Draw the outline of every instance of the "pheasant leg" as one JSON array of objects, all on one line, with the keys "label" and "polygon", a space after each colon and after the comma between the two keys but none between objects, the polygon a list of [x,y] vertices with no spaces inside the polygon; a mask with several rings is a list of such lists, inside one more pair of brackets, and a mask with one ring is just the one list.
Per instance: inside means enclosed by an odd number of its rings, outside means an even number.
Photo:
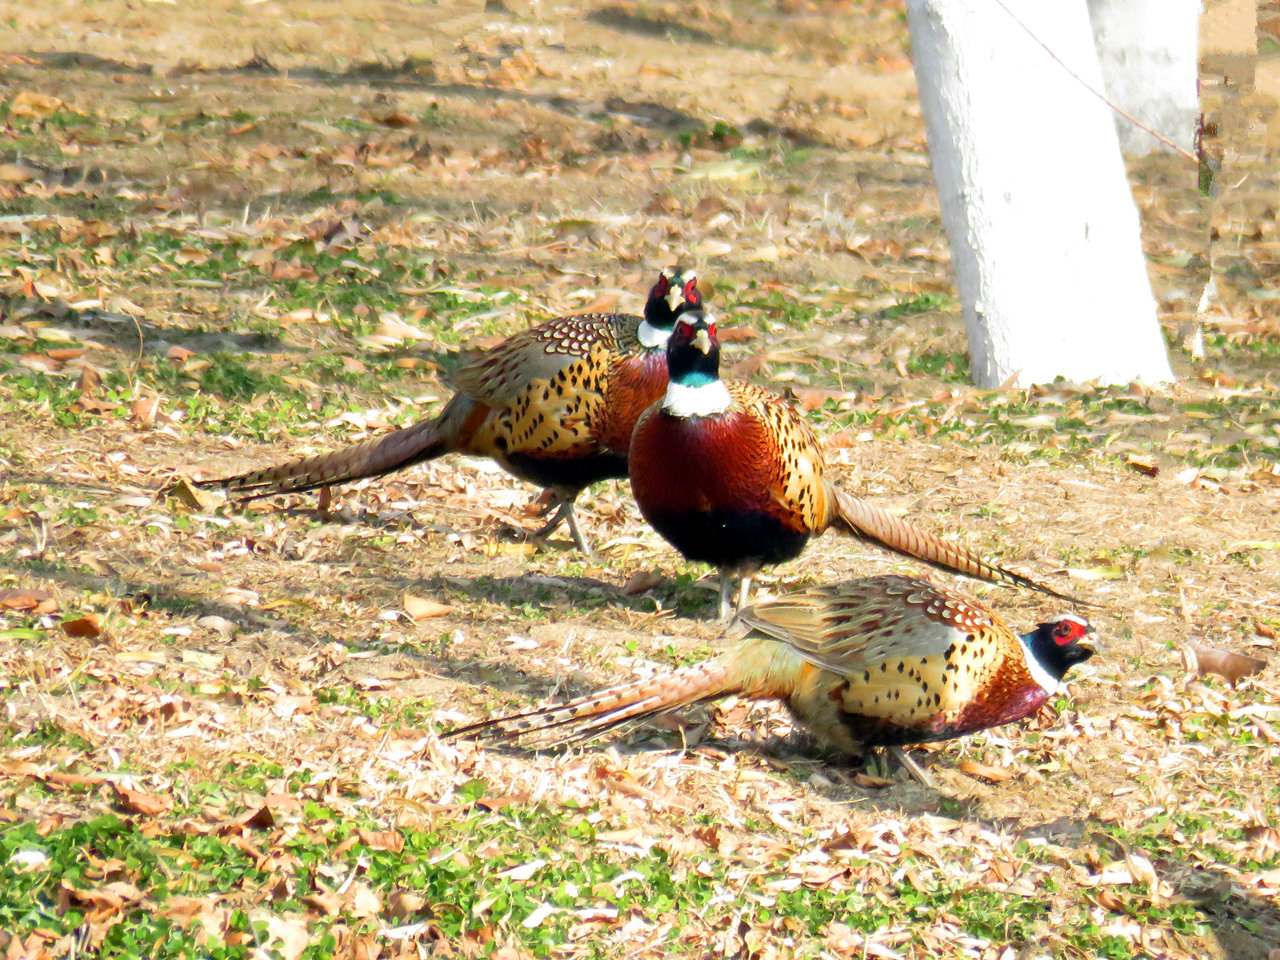
[{"label": "pheasant leg", "polygon": [[579,528],[575,512],[573,499],[558,497],[551,502],[558,505],[547,523],[532,533],[533,538],[542,539],[552,533],[562,524],[567,524],[572,540],[580,551],[590,560],[593,555],[590,545]]},{"label": "pheasant leg", "polygon": [[936,789],[936,785],[929,775],[901,746],[887,747],[889,755],[893,757],[922,785],[931,789]]},{"label": "pheasant leg", "polygon": [[721,570],[720,574],[719,597],[719,607],[718,618],[721,622],[728,621],[733,612],[733,605],[731,599],[734,576],[728,570]]}]

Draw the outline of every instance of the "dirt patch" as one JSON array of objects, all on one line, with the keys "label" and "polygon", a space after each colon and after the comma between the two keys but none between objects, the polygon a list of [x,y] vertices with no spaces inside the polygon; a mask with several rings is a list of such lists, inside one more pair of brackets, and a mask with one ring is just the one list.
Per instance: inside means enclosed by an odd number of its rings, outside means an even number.
[{"label": "dirt patch", "polygon": [[[1193,321],[1209,266],[1193,171],[1166,157],[1131,164],[1153,279],[1182,383],[1166,390],[975,392],[963,384],[963,338],[896,4],[568,4],[541,15],[536,7],[270,3],[201,5],[47,3],[20,8],[1,42],[12,161],[0,238],[6,331],[0,431],[2,588],[49,592],[56,610],[13,609],[0,619],[0,684],[7,712],[0,787],[27,819],[83,815],[68,798],[30,792],[55,769],[129,775],[164,793],[256,761],[350,785],[352,810],[410,831],[471,809],[457,791],[481,779],[494,796],[597,812],[601,827],[642,837],[741,871],[739,893],[780,869],[779,891],[839,883],[906,904],[905,888],[984,890],[1043,910],[1008,936],[952,915],[962,894],[843,944],[835,916],[785,929],[727,896],[707,907],[705,936],[643,931],[624,913],[555,949],[604,955],[758,951],[760,931],[804,954],[1010,957],[1026,943],[1054,956],[1092,955],[1261,957],[1280,937],[1275,848],[1258,839],[1277,829],[1276,632],[1280,627],[1280,396],[1276,384],[1274,162],[1216,209],[1236,239],[1217,250],[1219,307],[1206,327]],[[1036,722],[928,751],[940,788],[868,786],[857,769],[820,757],[777,708],[729,702],[585,751],[542,757],[439,742],[438,728],[712,653],[723,640],[708,614],[715,589],[641,523],[624,485],[602,484],[581,506],[599,557],[586,562],[564,542],[528,543],[530,491],[481,460],[450,459],[343,491],[345,510],[321,523],[304,497],[235,511],[158,495],[177,473],[219,474],[334,446],[437,409],[458,356],[547,315],[635,307],[657,266],[694,261],[725,326],[748,331],[725,351],[734,370],[793,393],[823,434],[838,482],[1004,562],[1094,601],[1106,652],[1078,672],[1070,697]],[[911,567],[831,535],[762,580],[766,592]],[[1185,676],[1180,648],[1188,638],[1265,658],[1269,668],[1237,689]],[[1019,627],[1060,608],[1030,595],[966,584]],[[881,864],[836,876],[776,864],[835,862],[846,847]],[[99,618],[98,635],[72,637],[58,624],[83,614]],[[496,920],[497,944],[525,949],[522,926]],[[997,783],[961,772],[966,757],[1009,774]],[[444,605],[438,615],[412,620],[406,595]],[[96,792],[79,807],[119,811],[119,798]],[[657,587],[628,595],[632,576],[657,571]],[[693,819],[719,831],[688,840]]]}]

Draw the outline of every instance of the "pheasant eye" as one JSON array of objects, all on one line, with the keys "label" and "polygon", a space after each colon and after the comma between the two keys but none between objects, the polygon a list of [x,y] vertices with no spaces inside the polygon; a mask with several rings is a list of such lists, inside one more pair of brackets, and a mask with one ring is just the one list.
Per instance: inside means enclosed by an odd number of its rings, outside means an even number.
[{"label": "pheasant eye", "polygon": [[1068,620],[1058,623],[1055,628],[1054,637],[1055,641],[1060,645],[1065,645],[1079,638],[1082,633],[1080,625],[1073,621]]},{"label": "pheasant eye", "polygon": [[699,304],[701,301],[701,296],[697,288],[697,281],[696,278],[688,281],[685,285],[682,292],[684,299],[693,304]]}]

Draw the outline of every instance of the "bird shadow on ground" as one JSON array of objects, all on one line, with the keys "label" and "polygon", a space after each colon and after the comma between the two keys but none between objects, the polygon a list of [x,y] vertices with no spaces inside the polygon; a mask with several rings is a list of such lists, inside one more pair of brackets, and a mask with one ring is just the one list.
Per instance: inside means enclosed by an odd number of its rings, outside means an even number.
[{"label": "bird shadow on ground", "polygon": [[1228,875],[1212,866],[1197,864],[1194,873],[1175,886],[1176,896],[1192,904],[1212,931],[1218,942],[1223,960],[1277,960],[1280,956],[1280,904],[1276,900],[1254,895],[1240,889]]},{"label": "bird shadow on ground", "polygon": [[[12,294],[0,295],[0,311],[18,321],[41,320],[54,321],[61,329],[86,333],[104,345],[131,353],[145,350],[151,353],[162,353],[174,344],[199,353],[223,351],[250,353],[278,353],[286,349],[285,343],[273,335],[261,332],[240,333],[228,331],[196,333],[178,326],[170,326],[153,322],[143,317],[136,317],[98,308],[78,309],[60,300],[49,300]],[[305,348],[297,347],[297,353],[302,354]]]},{"label": "bird shadow on ground", "polygon": [[[63,590],[72,595],[88,592],[104,592],[129,603],[134,611],[148,610],[197,618],[197,622],[206,617],[218,617],[232,625],[230,636],[219,636],[212,627],[208,636],[186,644],[195,648],[207,644],[226,657],[226,667],[234,671],[242,654],[259,652],[262,631],[274,631],[295,642],[311,645],[336,638],[317,636],[304,625],[286,616],[268,615],[243,604],[212,599],[202,593],[198,583],[188,590],[155,580],[146,582],[110,573],[98,574],[32,556],[0,567],[0,572],[11,572],[38,580],[45,589]],[[459,649],[450,644],[421,644],[408,651],[401,647],[397,652],[415,664],[420,672],[446,682],[469,683],[479,690],[527,690],[535,680],[517,666]],[[350,638],[343,642],[355,648],[386,649],[386,645]],[[283,585],[284,592],[305,595],[305,588]]]},{"label": "bird shadow on ground", "polygon": [[[376,84],[383,92],[417,90],[442,96],[458,96],[481,102],[522,101],[573,116],[613,115],[655,130],[678,131],[700,130],[711,124],[672,106],[651,101],[628,101],[615,98],[599,101],[578,99],[560,94],[538,94],[481,83],[468,83],[437,79],[431,62],[410,58],[398,63],[371,61],[356,63],[341,71],[299,65],[282,71],[259,55],[240,65],[187,69],[186,76],[287,76],[292,84],[308,81],[328,87]],[[152,64],[111,59],[84,52],[32,52],[27,55],[52,70],[82,69],[119,75],[152,76],[155,71]],[[660,32],[641,29],[648,21],[616,12],[608,22],[601,20],[602,25],[693,42],[715,42],[708,34],[675,24],[660,24]]]},{"label": "bird shadow on ground", "polygon": [[[676,582],[668,578],[640,594],[628,594],[624,587],[589,576],[546,575],[531,571],[517,576],[461,576],[439,573],[423,578],[404,578],[393,583],[406,589],[432,591],[519,608],[538,607],[554,613],[559,619],[576,614],[589,615],[604,607],[621,608],[660,620],[668,631],[676,622],[669,619],[670,602],[680,588]],[[572,545],[566,544],[563,549],[573,549]]]},{"label": "bird shadow on ground", "polygon": [[[703,757],[716,765],[733,754],[749,754],[775,775],[800,781],[830,803],[857,803],[860,809],[890,818],[926,814],[940,815],[1023,841],[1041,841],[1070,850],[1084,864],[1095,850],[1101,860],[1123,860],[1124,853],[1099,819],[1064,817],[1031,825],[1016,818],[982,816],[982,801],[915,783],[901,768],[892,773],[894,783],[881,787],[858,782],[867,770],[861,759],[821,754],[804,733],[757,741],[717,736],[686,746],[669,742],[674,732],[646,726],[657,718],[622,725],[604,742],[586,741],[537,749],[506,742],[486,742],[485,749],[507,756],[527,759],[544,754],[556,756],[607,749],[626,757],[667,754]],[[1210,956],[1224,960],[1277,960],[1276,944],[1280,944],[1280,903],[1242,890],[1226,873],[1210,865],[1153,858],[1155,870],[1175,903],[1184,903],[1195,912],[1188,922],[1207,925],[1219,949]],[[1117,888],[1110,910],[1140,922],[1151,891],[1143,885]],[[708,725],[700,721],[693,724],[695,736]],[[951,762],[944,756],[933,769]]]},{"label": "bird shadow on ground", "polygon": [[9,562],[6,570],[39,579],[42,583],[62,588],[70,593],[87,592],[104,592],[123,600],[128,600],[135,609],[147,607],[157,610],[198,616],[218,616],[236,626],[252,631],[270,629],[291,633],[300,630],[286,620],[261,614],[244,605],[211,599],[197,590],[180,590],[156,581],[141,582],[110,573],[95,573],[35,557]]}]

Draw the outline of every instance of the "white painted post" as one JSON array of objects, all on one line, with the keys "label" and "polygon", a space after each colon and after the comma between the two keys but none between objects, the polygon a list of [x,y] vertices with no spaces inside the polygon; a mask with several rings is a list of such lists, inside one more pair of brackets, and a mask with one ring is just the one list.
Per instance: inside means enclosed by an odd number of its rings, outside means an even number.
[{"label": "white painted post", "polygon": [[[1108,98],[1114,105],[1185,150],[1192,150],[1199,107],[1198,88],[1198,30],[1202,0],[1088,0],[1089,13]],[[1123,152],[1134,156],[1171,148],[1117,113],[1113,117]]]},{"label": "white painted post", "polygon": [[[1136,208],[1127,182],[1109,109],[1063,68],[1063,64],[1096,90],[1103,84],[1085,0],[943,0],[907,0],[916,77],[968,336],[973,376],[982,387],[1021,386],[1063,379],[1109,383],[1173,380],[1145,270]],[[1048,44],[1059,64],[1018,22]]]}]

